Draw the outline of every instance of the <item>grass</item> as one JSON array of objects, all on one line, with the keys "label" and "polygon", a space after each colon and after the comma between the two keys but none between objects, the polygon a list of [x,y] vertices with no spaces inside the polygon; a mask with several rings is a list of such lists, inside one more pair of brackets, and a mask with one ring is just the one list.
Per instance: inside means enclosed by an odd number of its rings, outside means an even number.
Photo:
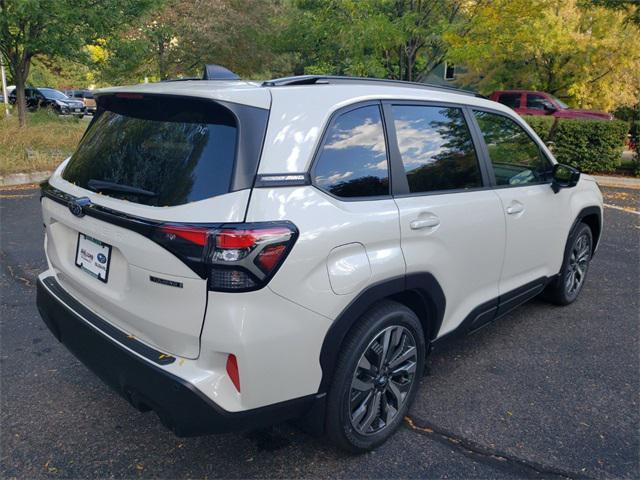
[{"label": "grass", "polygon": [[0,118],[0,176],[15,173],[42,171],[54,169],[59,163],[73,153],[88,124],[87,120],[81,120],[74,118],[60,117],[50,112],[42,111],[27,114],[27,125],[25,129],[18,126],[17,111],[12,116]]}]

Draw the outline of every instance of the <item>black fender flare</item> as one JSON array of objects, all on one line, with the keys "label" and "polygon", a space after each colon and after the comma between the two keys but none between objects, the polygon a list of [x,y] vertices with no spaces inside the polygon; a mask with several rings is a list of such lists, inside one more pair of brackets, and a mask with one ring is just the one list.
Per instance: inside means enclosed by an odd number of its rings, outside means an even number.
[{"label": "black fender flare", "polygon": [[[427,344],[437,335],[441,326],[446,306],[446,301],[444,293],[439,283],[432,274],[424,272],[408,274],[390,279],[368,286],[349,303],[336,319],[328,330],[323,342],[320,355],[320,363],[322,370],[322,378],[319,389],[320,394],[327,392],[331,383],[342,344],[349,331],[358,320],[375,302],[407,292],[412,292],[418,295],[422,302],[428,318],[428,327],[425,331]],[[427,320],[420,318],[423,323]]]},{"label": "black fender flare", "polygon": [[595,253],[596,248],[602,235],[603,225],[603,216],[602,209],[597,206],[590,206],[582,209],[576,217],[570,229],[564,251],[565,257],[570,246],[570,242],[576,228],[583,220],[586,216],[594,215],[598,218],[599,230],[596,236],[596,232],[593,232],[593,250],[592,254]]}]

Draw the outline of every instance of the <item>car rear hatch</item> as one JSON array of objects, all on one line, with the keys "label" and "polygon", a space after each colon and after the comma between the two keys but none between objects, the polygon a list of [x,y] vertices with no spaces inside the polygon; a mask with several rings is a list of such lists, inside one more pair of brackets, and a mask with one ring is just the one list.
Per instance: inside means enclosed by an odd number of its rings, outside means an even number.
[{"label": "car rear hatch", "polygon": [[191,228],[209,228],[243,221],[260,154],[269,109],[212,99],[134,92],[109,93],[98,97],[98,111],[73,156],[60,166],[43,188],[42,209],[47,232],[46,249],[49,262],[63,288],[105,320],[141,341],[169,354],[190,358],[199,356],[199,339],[207,305],[207,275],[193,250]]}]

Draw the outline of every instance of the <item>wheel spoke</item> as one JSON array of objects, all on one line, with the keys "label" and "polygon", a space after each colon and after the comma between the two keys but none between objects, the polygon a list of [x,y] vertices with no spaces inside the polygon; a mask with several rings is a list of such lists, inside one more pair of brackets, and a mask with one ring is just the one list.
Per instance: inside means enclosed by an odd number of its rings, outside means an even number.
[{"label": "wheel spoke", "polygon": [[370,392],[361,403],[356,410],[351,413],[352,421],[356,424],[360,424],[360,422],[366,413],[367,411],[367,406],[370,400],[373,395],[373,392]]},{"label": "wheel spoke", "polygon": [[415,356],[416,356],[416,348],[414,347],[410,347],[403,353],[390,362],[389,365],[390,368],[393,369],[407,360]]},{"label": "wheel spoke", "polygon": [[353,389],[363,392],[371,391],[374,387],[373,382],[370,380],[363,380],[359,378],[355,377],[351,385]]},{"label": "wheel spoke", "polygon": [[390,381],[387,387],[389,392],[390,392],[395,399],[396,404],[398,407],[402,404],[403,396],[398,385],[397,385],[395,381],[391,380],[393,381]]},{"label": "wheel spoke", "polygon": [[372,371],[372,365],[368,358],[364,355],[363,355],[359,361],[358,364],[358,368],[361,369],[371,375],[375,375]]},{"label": "wheel spoke", "polygon": [[391,376],[396,376],[400,374],[411,374],[415,373],[416,369],[416,362],[412,361],[411,362],[407,362],[396,369],[391,371]]},{"label": "wheel spoke", "polygon": [[382,346],[382,351],[380,355],[379,364],[378,368],[382,370],[385,359],[388,353],[391,336],[391,330],[387,329],[384,333],[381,346]]},{"label": "wheel spoke", "polygon": [[370,428],[374,420],[378,417],[380,410],[380,402],[381,392],[376,392],[373,396],[369,402],[367,414],[360,426],[361,430],[365,432]]},{"label": "wheel spoke", "polygon": [[391,404],[386,397],[386,395],[383,395],[384,403],[384,417],[385,425],[388,425],[395,416],[396,415],[398,411],[395,406],[391,405]]}]

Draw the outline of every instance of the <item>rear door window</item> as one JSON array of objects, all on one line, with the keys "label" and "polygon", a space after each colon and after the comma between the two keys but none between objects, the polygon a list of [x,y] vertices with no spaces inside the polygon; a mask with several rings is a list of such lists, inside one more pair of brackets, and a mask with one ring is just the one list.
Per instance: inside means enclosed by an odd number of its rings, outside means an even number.
[{"label": "rear door window", "polygon": [[157,206],[175,206],[204,199],[229,192],[235,161],[238,132],[235,116],[226,108],[212,101],[172,97],[153,98],[133,95],[129,98],[113,98],[105,104],[90,126],[63,173],[63,178],[83,188],[142,204]]},{"label": "rear door window", "polygon": [[498,101],[503,104],[513,109],[520,108],[521,102],[521,93],[504,93],[500,94]]},{"label": "rear door window", "polygon": [[347,112],[337,117],[330,126],[319,154],[313,174],[314,184],[319,188],[339,197],[375,197],[389,194],[389,171],[385,140],[379,105],[367,105]]},{"label": "rear door window", "polygon": [[481,174],[471,135],[461,109],[435,106],[403,105],[393,105],[392,109],[398,146],[411,193],[477,188],[482,186]]}]

